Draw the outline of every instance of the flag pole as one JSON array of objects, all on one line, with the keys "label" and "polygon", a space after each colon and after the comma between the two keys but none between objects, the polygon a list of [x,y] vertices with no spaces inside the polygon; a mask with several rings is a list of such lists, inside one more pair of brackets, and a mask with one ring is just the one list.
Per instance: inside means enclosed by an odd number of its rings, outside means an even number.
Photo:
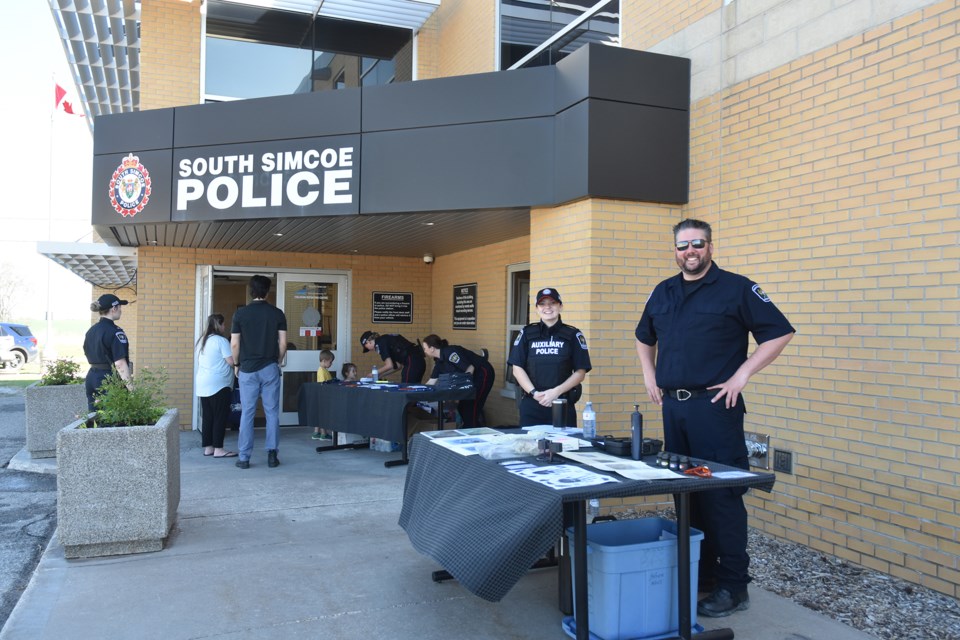
[{"label": "flag pole", "polygon": [[[52,241],[52,224],[53,208],[52,195],[53,191],[54,159],[54,119],[57,107],[57,88],[56,75],[52,74],[55,91],[55,104],[50,113],[49,142],[48,149],[49,157],[48,166],[50,170],[47,177],[48,185],[48,208],[47,215],[48,219],[47,242]],[[44,344],[41,354],[41,365],[52,360],[56,359],[57,354],[52,342],[52,320],[51,299],[52,279],[51,272],[52,266],[49,257],[46,264],[47,270],[46,276],[47,280],[46,293],[46,323]]]}]

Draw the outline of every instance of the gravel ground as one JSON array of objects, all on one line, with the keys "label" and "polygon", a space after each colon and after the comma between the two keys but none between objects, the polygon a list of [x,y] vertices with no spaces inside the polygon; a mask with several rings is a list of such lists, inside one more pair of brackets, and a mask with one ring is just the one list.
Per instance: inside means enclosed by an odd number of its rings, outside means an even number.
[{"label": "gravel ground", "polygon": [[[957,600],[940,593],[876,571],[856,566],[840,559],[792,542],[783,541],[751,528],[749,533],[748,550],[751,557],[750,572],[757,586],[791,600],[798,604],[884,640],[960,640],[960,605]],[[620,519],[653,516],[674,518],[673,510],[637,512],[630,510],[613,514]]]},{"label": "gravel ground", "polygon": [[940,593],[873,570],[863,568],[794,543],[781,541],[751,528],[749,536],[748,549],[751,556],[751,575],[758,586],[884,640],[960,640],[960,607],[957,600]]}]

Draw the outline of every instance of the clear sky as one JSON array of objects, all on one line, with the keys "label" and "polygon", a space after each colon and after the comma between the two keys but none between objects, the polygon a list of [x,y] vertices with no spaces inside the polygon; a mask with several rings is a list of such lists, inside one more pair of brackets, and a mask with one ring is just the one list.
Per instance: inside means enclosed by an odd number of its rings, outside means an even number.
[{"label": "clear sky", "polygon": [[14,313],[16,321],[30,320],[33,331],[42,341],[46,326],[35,326],[37,320],[45,321],[48,307],[56,319],[89,319],[90,285],[37,252],[37,241],[50,240],[61,242],[91,242],[90,223],[92,139],[85,119],[54,112],[54,85],[57,81],[76,98],[76,92],[47,0],[24,0],[6,3],[4,10],[7,27],[0,42],[0,71],[4,97],[0,102],[0,116],[4,125],[4,148],[0,158],[0,262],[10,265],[27,282]]}]

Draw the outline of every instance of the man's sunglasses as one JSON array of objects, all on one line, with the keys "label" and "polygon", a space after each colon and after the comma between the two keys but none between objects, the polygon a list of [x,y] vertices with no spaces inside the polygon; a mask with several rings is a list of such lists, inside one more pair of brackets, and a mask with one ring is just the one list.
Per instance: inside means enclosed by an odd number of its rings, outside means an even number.
[{"label": "man's sunglasses", "polygon": [[675,246],[677,251],[685,251],[691,246],[695,249],[701,249],[705,248],[708,243],[705,239],[695,239],[690,241],[680,241],[676,242]]}]

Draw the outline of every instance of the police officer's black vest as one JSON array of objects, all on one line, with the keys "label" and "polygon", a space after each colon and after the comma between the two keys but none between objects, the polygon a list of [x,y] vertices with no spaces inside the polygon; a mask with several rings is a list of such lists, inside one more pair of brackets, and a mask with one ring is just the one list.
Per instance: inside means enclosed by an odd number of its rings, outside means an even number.
[{"label": "police officer's black vest", "polygon": [[[547,328],[547,335],[552,335],[563,340],[569,344],[571,350],[579,344],[577,337],[578,329],[569,325],[561,324],[561,326],[551,333],[551,329]],[[557,386],[568,378],[573,372],[573,361],[571,357],[561,364],[555,372]],[[540,390],[539,381],[537,374],[537,360],[528,358],[525,369],[530,379],[538,390]],[[533,323],[524,328],[524,336],[530,337],[535,336],[539,338],[545,336],[540,331],[541,323]],[[577,386],[561,396],[574,403],[582,396],[582,385]]]},{"label": "police officer's black vest", "polygon": [[408,356],[422,355],[422,347],[419,346],[409,341],[399,334],[389,334],[391,339],[389,342],[389,356],[398,367]]}]

